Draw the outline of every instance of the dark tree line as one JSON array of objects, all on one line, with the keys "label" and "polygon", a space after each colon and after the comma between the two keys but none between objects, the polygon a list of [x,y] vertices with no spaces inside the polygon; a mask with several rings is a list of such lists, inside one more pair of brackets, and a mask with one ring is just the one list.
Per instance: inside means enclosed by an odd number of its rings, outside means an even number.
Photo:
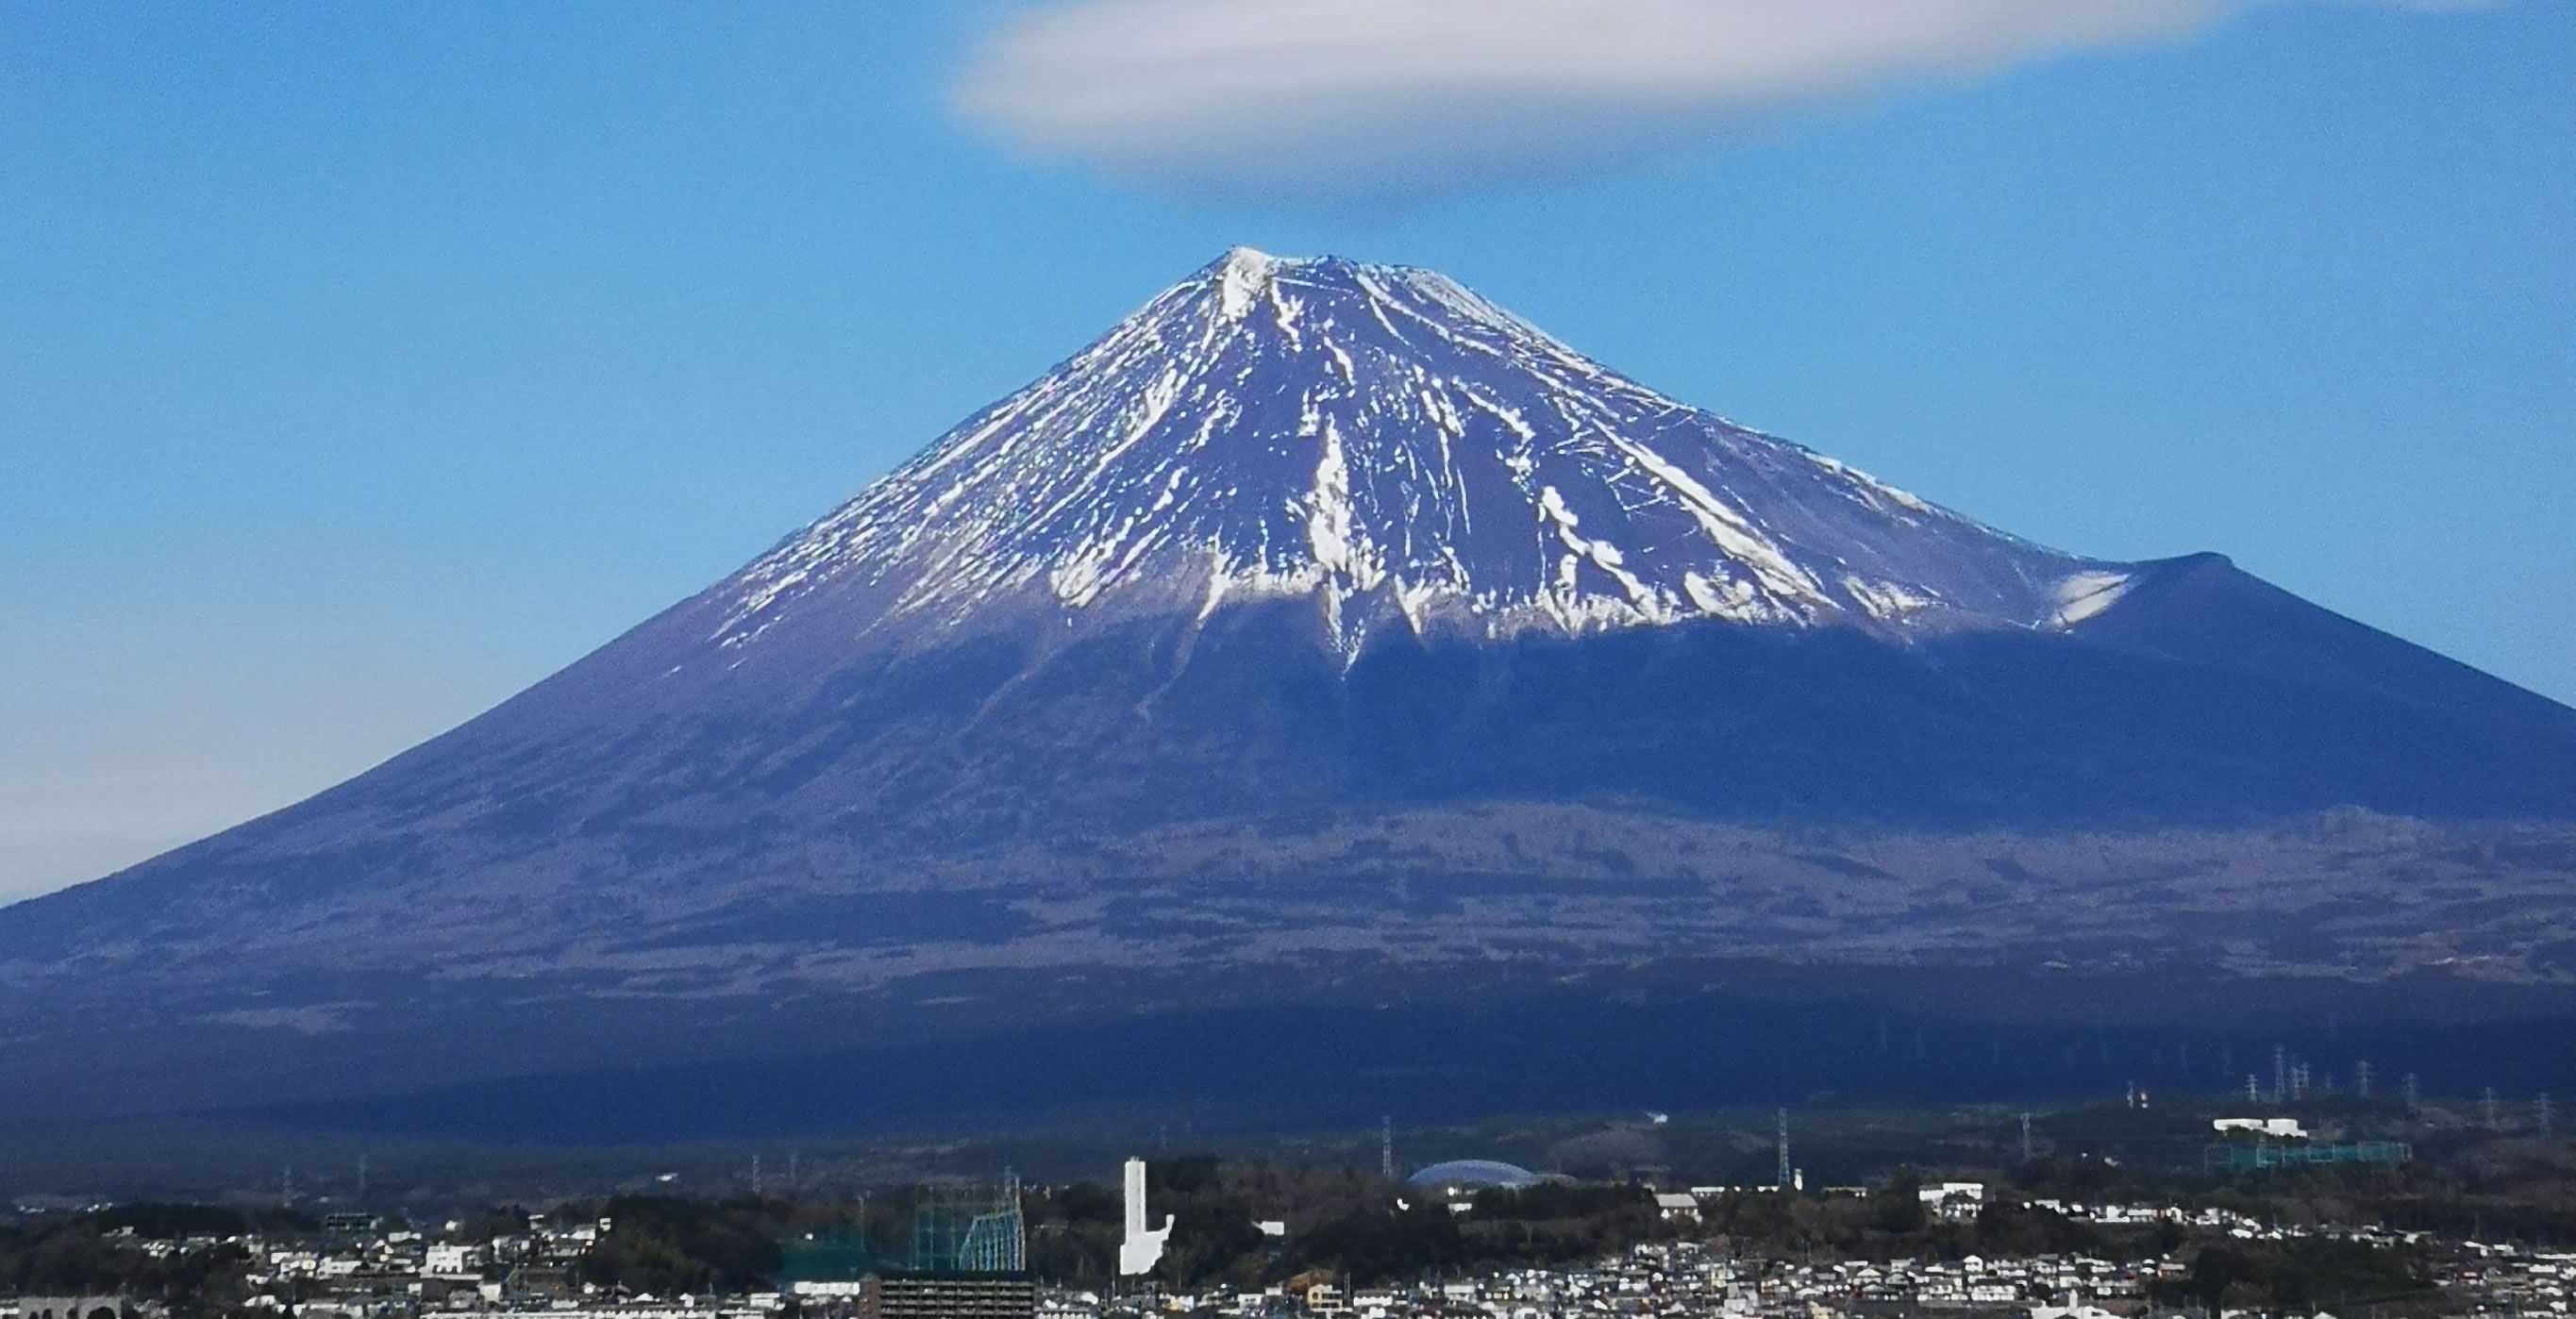
[{"label": "dark tree line", "polygon": [[247,1299],[248,1253],[236,1243],[156,1256],[143,1248],[143,1242],[236,1237],[256,1230],[286,1236],[310,1236],[320,1227],[309,1218],[282,1211],[248,1214],[219,1207],[139,1202],[87,1214],[42,1216],[0,1225],[0,1290],[23,1294],[98,1294],[161,1302],[176,1319],[199,1319],[228,1312]]}]

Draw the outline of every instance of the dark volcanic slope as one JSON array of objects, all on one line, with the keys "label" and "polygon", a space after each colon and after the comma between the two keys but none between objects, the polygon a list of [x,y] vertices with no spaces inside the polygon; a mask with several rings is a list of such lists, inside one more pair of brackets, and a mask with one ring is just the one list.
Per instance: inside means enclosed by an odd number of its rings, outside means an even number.
[{"label": "dark volcanic slope", "polygon": [[[186,1020],[329,1037],[354,1002],[392,1011],[434,974],[453,1012],[487,1013],[471,984],[523,983],[531,1001],[775,1000],[821,986],[888,986],[916,967],[1179,967],[1210,959],[1352,957],[1373,967],[1497,956],[1547,966],[1670,950],[1593,935],[1639,919],[1720,943],[1758,927],[1771,952],[2007,954],[1996,924],[1939,915],[1993,898],[1975,883],[1875,868],[1914,895],[1857,925],[1727,922],[1731,903],[1803,901],[1789,843],[1695,843],[1646,875],[1595,862],[1659,820],[1792,831],[2078,836],[2133,861],[2066,902],[2060,921],[2175,951],[2226,940],[2156,924],[2174,902],[2171,836],[2208,839],[2341,808],[2456,824],[2469,834],[2386,832],[2347,854],[2293,849],[2265,910],[2325,909],[2445,848],[2494,847],[2496,822],[2576,820],[2576,712],[2293,598],[2211,556],[2129,565],[2034,547],[1785,443],[1652,394],[1429,273],[1232,253],[757,562],[486,715],[312,800],[90,885],[0,912],[19,1048],[41,1051],[74,1021],[151,1031]],[[1364,890],[1493,874],[1485,837],[1407,834],[1405,865],[1329,847],[1354,815],[1478,808],[1516,838],[1514,892],[1602,906],[1582,923],[1547,905],[1426,909],[1407,944]],[[1135,848],[1112,874],[1028,860],[1072,839],[1087,848],[1212,821],[1250,831],[1227,849]],[[1581,802],[1607,837],[1579,846],[1513,813]],[[520,1020],[521,1061],[566,1037]],[[1294,879],[1269,873],[1263,856],[1305,848]],[[2018,852],[1992,844],[1990,872],[2013,882]]]},{"label": "dark volcanic slope", "polygon": [[[722,671],[712,693],[632,682],[616,647],[450,735],[309,802],[91,886],[16,910],[12,921],[99,919],[92,936],[130,936],[139,921],[209,921],[321,895],[453,876],[486,887],[515,872],[621,891],[807,875],[817,852],[941,853],[1033,836],[1116,835],[1156,824],[1361,804],[1612,799],[1753,824],[1842,823],[1922,829],[2238,826],[2344,806],[2442,820],[2576,817],[2576,719],[2565,709],[2293,599],[2211,558],[2141,566],[2138,592],[2076,635],[1973,630],[1891,644],[1850,629],[1762,629],[1710,623],[1479,643],[1389,635],[1346,665],[1316,641],[1314,616],[1295,603],[1269,602],[1186,622],[1129,621],[1066,643],[988,634],[953,646],[863,654],[818,681],[774,686]],[[667,619],[618,644],[648,652]]]}]

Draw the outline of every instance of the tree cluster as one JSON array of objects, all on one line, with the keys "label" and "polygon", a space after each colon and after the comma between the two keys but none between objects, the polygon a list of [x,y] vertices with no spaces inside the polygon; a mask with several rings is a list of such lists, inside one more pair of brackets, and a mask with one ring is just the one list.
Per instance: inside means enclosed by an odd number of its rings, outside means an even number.
[{"label": "tree cluster", "polygon": [[[0,1225],[0,1290],[17,1294],[75,1294],[116,1295],[161,1302],[176,1319],[198,1319],[226,1312],[247,1298],[248,1253],[239,1245],[221,1241],[256,1229],[285,1234],[319,1230],[311,1220],[280,1212],[256,1215],[207,1206],[141,1203],[79,1215],[49,1215]],[[181,1240],[192,1236],[217,1239],[204,1248],[155,1256],[143,1249],[143,1242]]]},{"label": "tree cluster", "polygon": [[717,1201],[632,1195],[560,1206],[556,1215],[574,1221],[595,1218],[607,1219],[611,1228],[583,1255],[575,1271],[576,1280],[622,1294],[665,1296],[745,1291],[764,1286],[777,1275],[781,1259],[781,1240],[797,1222],[796,1206],[785,1200],[746,1197]]},{"label": "tree cluster", "polygon": [[[1302,1276],[1327,1276],[1356,1283],[1519,1265],[1542,1265],[1594,1258],[1640,1240],[1671,1235],[1646,1191],[1636,1187],[1545,1184],[1522,1191],[1489,1190],[1476,1195],[1471,1212],[1458,1215],[1426,1194],[1359,1171],[1189,1158],[1158,1162],[1149,1171],[1149,1198],[1156,1220],[1170,1213],[1176,1226],[1156,1276],[1169,1285],[1193,1290],[1222,1282],[1249,1289]],[[1034,1195],[1028,1203],[1032,1271],[1050,1280],[1087,1286],[1106,1282],[1114,1268],[1124,1208],[1116,1192],[1079,1185]],[[1266,1237],[1256,1225],[1262,1219],[1284,1223],[1285,1237]]]},{"label": "tree cluster", "polygon": [[2276,1242],[2214,1242],[2200,1246],[2185,1278],[2155,1287],[2157,1298],[2169,1304],[2195,1303],[2212,1314],[2225,1309],[2263,1309],[2278,1313],[2310,1313],[2364,1306],[2407,1308],[2406,1302],[2428,1300],[2435,1288],[2420,1261],[2407,1252],[2375,1248],[2360,1242],[2307,1238]]}]

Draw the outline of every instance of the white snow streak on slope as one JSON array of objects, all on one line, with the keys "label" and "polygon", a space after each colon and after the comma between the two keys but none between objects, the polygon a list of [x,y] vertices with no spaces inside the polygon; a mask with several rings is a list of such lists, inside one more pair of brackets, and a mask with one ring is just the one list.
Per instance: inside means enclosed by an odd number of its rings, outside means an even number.
[{"label": "white snow streak on slope", "polygon": [[1906,491],[1881,481],[1832,457],[1802,450],[1810,461],[1829,472],[1850,482],[1855,494],[1866,500],[1875,495],[1918,513],[1955,519],[1956,515],[1935,506]]},{"label": "white snow streak on slope", "polygon": [[1673,616],[1670,606],[1624,565],[1624,555],[1616,546],[1580,534],[1578,516],[1567,507],[1559,490],[1552,485],[1541,489],[1540,513],[1569,552],[1560,559],[1555,575],[1556,594],[1549,599],[1561,618],[1593,617],[1610,602],[1583,594],[1578,569],[1585,562],[1614,579],[1626,593],[1627,603],[1643,621],[1658,622]]},{"label": "white snow streak on slope", "polygon": [[2071,627],[2101,614],[2125,595],[2133,580],[2127,573],[2093,571],[2077,573],[2060,584],[2057,593],[2059,608],[2053,618],[2058,627]]},{"label": "white snow streak on slope", "polygon": [[1893,582],[1870,582],[1855,576],[1845,576],[1842,583],[1847,593],[1875,617],[1884,620],[1894,620],[1932,605],[1934,601]]},{"label": "white snow streak on slope", "polygon": [[1711,539],[1729,558],[1750,568],[1770,592],[1790,599],[1820,604],[1826,602],[1815,580],[1757,531],[1741,514],[1726,504],[1687,473],[1644,446],[1604,429],[1602,434],[1673,491]]}]

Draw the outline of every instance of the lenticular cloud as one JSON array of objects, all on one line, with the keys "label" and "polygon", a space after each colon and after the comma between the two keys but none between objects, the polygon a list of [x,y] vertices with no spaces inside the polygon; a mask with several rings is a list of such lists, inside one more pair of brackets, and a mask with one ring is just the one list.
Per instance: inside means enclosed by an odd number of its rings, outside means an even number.
[{"label": "lenticular cloud", "polygon": [[[1347,194],[1435,192],[1505,177],[1587,170],[1770,121],[1783,114],[1909,86],[1965,81],[2051,56],[2183,37],[2266,0],[1069,0],[1029,11],[1003,27],[976,55],[953,89],[959,111],[1015,148],[1039,158],[1075,161],[1115,177],[1193,188]],[[2461,7],[2479,0],[2362,0],[2422,9]]]}]

